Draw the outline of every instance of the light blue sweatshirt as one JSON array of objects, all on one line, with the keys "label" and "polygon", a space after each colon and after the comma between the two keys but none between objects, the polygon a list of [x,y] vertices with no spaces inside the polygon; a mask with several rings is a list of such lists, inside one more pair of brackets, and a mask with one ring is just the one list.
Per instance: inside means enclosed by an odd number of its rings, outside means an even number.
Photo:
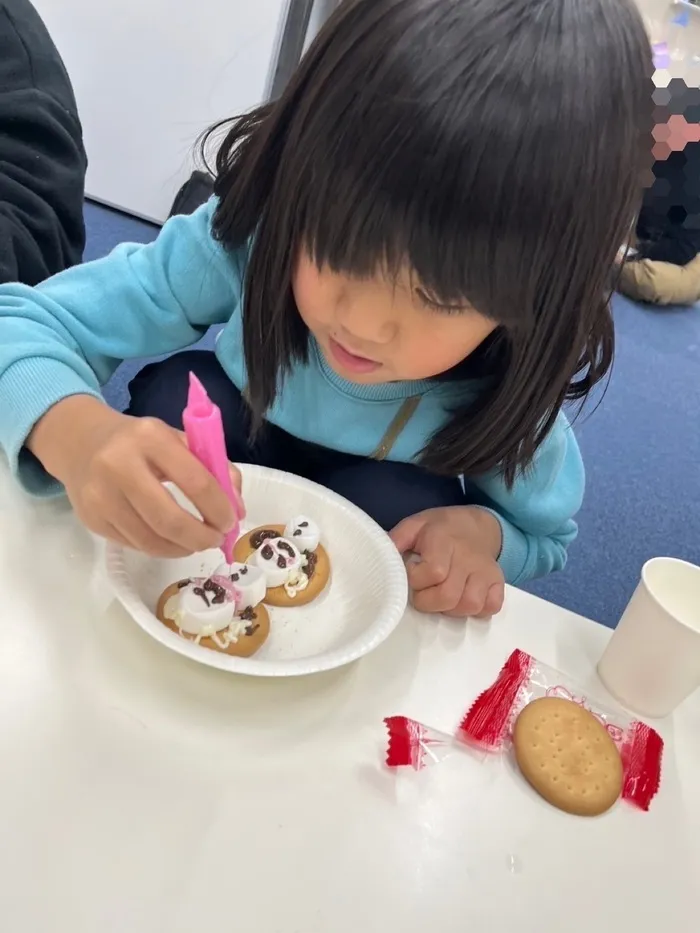
[{"label": "light blue sweatshirt", "polygon": [[[0,444],[23,485],[33,494],[50,494],[57,486],[22,446],[36,422],[58,401],[78,393],[101,397],[100,388],[124,359],[170,353],[194,344],[211,325],[226,324],[215,349],[220,362],[234,384],[242,390],[247,382],[242,347],[241,295],[247,252],[231,255],[212,238],[211,223],[215,204],[213,200],[190,217],[176,217],[168,222],[155,242],[148,245],[121,245],[107,258],[63,272],[35,288],[14,284],[0,286]],[[268,415],[270,422],[301,439],[355,455],[370,456],[376,449],[405,398],[420,395],[420,404],[388,456],[393,460],[413,462],[432,434],[450,419],[449,409],[475,391],[473,384],[427,381],[358,386],[335,375],[314,343],[308,364],[295,366]],[[582,503],[584,471],[577,443],[563,414],[539,449],[533,466],[508,490],[498,472],[468,482],[480,504],[490,509],[503,526],[503,549],[499,560],[507,580],[514,584],[564,567],[567,547],[578,531],[573,518]]]}]

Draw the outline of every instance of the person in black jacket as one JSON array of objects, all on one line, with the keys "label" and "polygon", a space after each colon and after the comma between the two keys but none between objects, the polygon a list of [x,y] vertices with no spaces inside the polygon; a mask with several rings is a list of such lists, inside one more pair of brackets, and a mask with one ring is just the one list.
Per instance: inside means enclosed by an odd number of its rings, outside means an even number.
[{"label": "person in black jacket", "polygon": [[657,109],[653,153],[655,159],[652,184],[646,189],[636,228],[636,240],[632,259],[623,266],[619,289],[630,297],[659,304],[690,304],[700,300],[700,88],[688,88],[682,79],[672,79],[667,88],[657,88],[654,93]]},{"label": "person in black jacket", "polygon": [[65,67],[39,15],[28,0],[0,0],[0,282],[18,281],[32,285],[81,260],[85,238],[83,204],[86,159],[75,99]]},{"label": "person in black jacket", "polygon": [[641,258],[670,263],[679,266],[685,266],[700,253],[700,142],[687,141],[681,151],[671,151],[665,159],[656,161],[654,167],[654,181],[651,187],[646,191],[637,226],[637,254]]}]

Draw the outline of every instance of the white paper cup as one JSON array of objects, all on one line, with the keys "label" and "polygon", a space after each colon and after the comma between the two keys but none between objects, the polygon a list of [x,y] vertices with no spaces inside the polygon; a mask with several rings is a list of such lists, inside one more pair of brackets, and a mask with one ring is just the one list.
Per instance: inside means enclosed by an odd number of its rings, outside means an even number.
[{"label": "white paper cup", "polygon": [[700,686],[700,567],[673,558],[655,558],[644,564],[640,581],[598,666],[599,676],[609,692],[625,706],[637,713],[651,717],[667,716],[688,696]]}]

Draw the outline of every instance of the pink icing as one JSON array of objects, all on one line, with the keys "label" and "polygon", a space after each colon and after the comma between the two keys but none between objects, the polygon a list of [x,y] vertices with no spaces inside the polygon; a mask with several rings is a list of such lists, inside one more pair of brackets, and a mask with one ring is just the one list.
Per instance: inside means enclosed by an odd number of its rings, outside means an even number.
[{"label": "pink icing", "polygon": [[197,577],[190,578],[191,584],[201,587],[208,579],[220,586],[226,592],[226,601],[237,603],[240,599],[240,592],[228,577],[216,574],[209,577]]}]

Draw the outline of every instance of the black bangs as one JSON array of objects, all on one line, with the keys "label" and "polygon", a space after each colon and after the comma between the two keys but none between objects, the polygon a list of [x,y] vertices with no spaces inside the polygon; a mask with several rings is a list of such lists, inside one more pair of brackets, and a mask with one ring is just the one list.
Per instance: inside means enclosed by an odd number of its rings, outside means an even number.
[{"label": "black bangs", "polygon": [[245,348],[254,411],[261,418],[279,389],[279,376],[305,354],[308,336],[293,303],[290,284],[297,251],[306,247],[317,265],[357,277],[407,272],[444,305],[467,302],[500,325],[498,340],[508,364],[491,392],[441,430],[423,454],[426,467],[451,474],[503,467],[509,479],[528,464],[566,397],[583,397],[608,368],[612,357],[612,326],[606,300],[614,257],[633,223],[651,147],[652,52],[633,0],[352,0],[345,0],[318,36],[282,98],[235,123],[218,156],[216,235],[232,250],[255,237],[246,281]]},{"label": "black bangs", "polygon": [[[283,156],[296,169],[289,191],[299,221],[294,235],[307,243],[316,262],[351,275],[370,276],[383,269],[394,275],[407,266],[430,293],[447,305],[465,300],[500,323],[529,329],[541,294],[557,286],[550,281],[554,267],[565,279],[577,253],[586,249],[591,236],[606,236],[608,251],[619,247],[618,228],[631,220],[638,180],[622,160],[642,142],[640,127],[620,119],[620,104],[610,89],[621,84],[637,107],[649,108],[649,50],[637,51],[637,82],[614,61],[618,37],[601,35],[595,57],[587,50],[588,32],[578,33],[580,3],[535,0],[503,3],[496,10],[491,0],[412,2],[348,3],[341,28],[312,50],[308,67],[317,71],[299,102],[298,125],[289,135]],[[619,144],[602,152],[601,137],[618,137]],[[592,1],[603,15],[616,4]],[[627,174],[625,198],[620,198],[619,178]],[[390,47],[383,34],[388,26],[396,38]],[[619,203],[617,218],[608,214]]]}]

